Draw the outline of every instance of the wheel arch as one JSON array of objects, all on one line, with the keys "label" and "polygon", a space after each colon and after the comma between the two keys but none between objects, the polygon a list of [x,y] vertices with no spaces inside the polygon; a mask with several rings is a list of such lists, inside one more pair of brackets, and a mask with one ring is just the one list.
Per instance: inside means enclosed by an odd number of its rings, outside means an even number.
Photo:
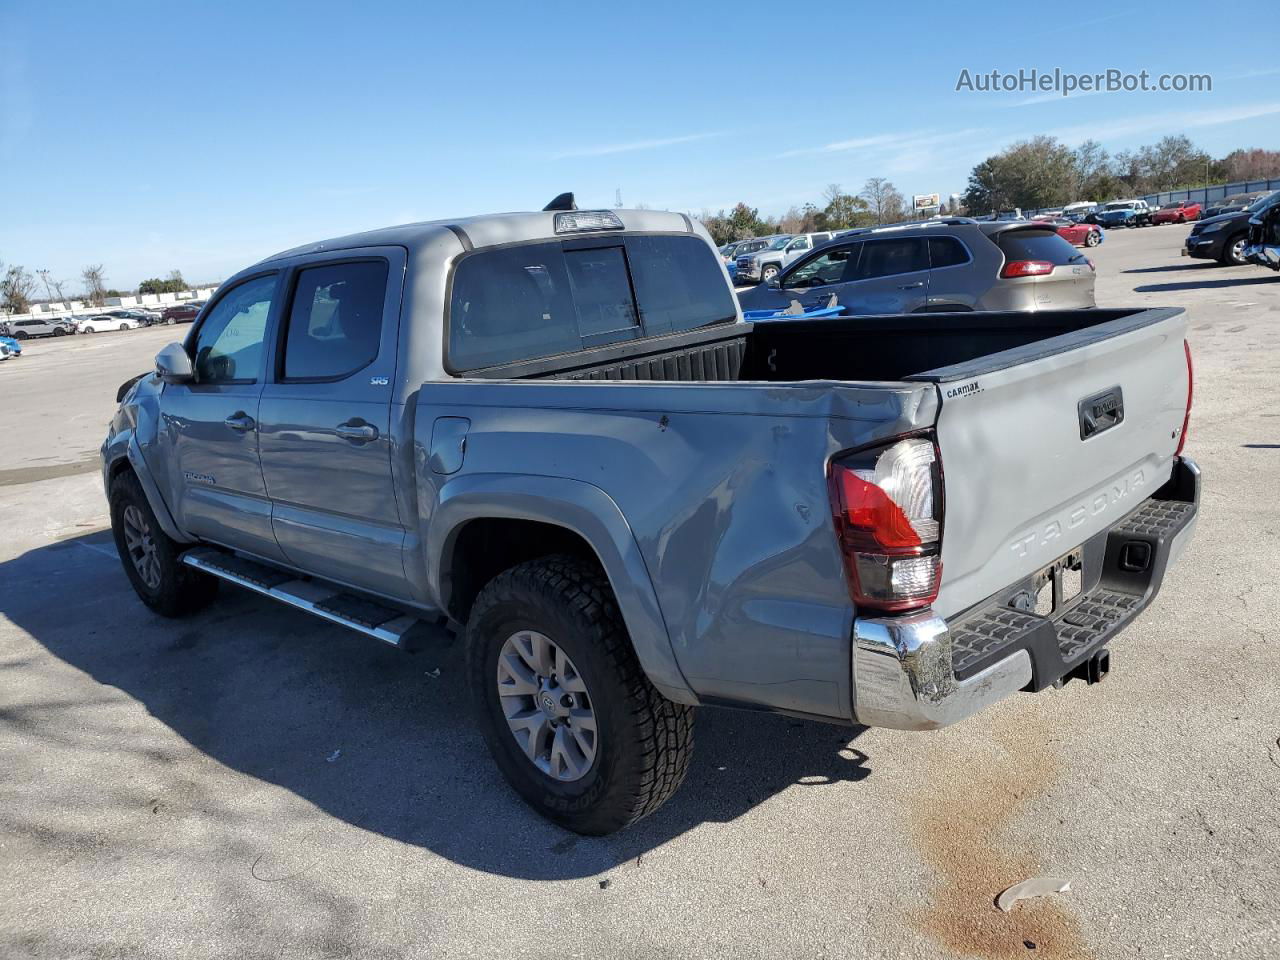
[{"label": "wheel arch", "polygon": [[499,474],[480,474],[457,477],[444,484],[424,538],[432,591],[445,611],[455,620],[464,621],[477,594],[492,577],[511,566],[539,556],[568,553],[597,562],[608,580],[637,656],[650,681],[669,699],[692,705],[698,702],[678,666],[650,575],[633,533],[616,502],[601,489],[586,482],[566,478]]},{"label": "wheel arch", "polygon": [[136,438],[132,431],[112,437],[103,450],[103,478],[106,497],[110,500],[112,485],[121,474],[128,472],[136,477],[161,528],[170,538],[179,543],[191,543],[192,539],[181,532],[166,504],[142,454]]}]

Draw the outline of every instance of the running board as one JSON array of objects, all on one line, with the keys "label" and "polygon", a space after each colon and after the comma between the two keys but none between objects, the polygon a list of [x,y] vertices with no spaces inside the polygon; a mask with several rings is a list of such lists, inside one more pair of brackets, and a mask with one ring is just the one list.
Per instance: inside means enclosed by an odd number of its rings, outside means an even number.
[{"label": "running board", "polygon": [[285,571],[212,548],[197,547],[182,554],[182,562],[188,566],[397,647],[406,648],[449,643],[453,638],[442,617],[434,623],[323,581],[297,578]]}]

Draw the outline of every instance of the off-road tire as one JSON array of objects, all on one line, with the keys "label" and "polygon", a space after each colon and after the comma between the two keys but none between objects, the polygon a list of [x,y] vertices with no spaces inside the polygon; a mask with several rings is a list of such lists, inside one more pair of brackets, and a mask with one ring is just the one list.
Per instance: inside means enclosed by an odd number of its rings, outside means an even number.
[{"label": "off-road tire", "polygon": [[[181,617],[190,615],[206,607],[217,596],[218,579],[180,563],[181,545],[169,538],[160,527],[137,478],[131,471],[125,471],[112,482],[110,496],[110,513],[114,540],[126,575],[142,602],[155,612],[167,617]],[[153,588],[144,581],[130,557],[124,533],[124,511],[131,506],[136,507],[147,522],[159,562],[159,584]]]},{"label": "off-road tire", "polygon": [[[692,753],[693,708],[666,700],[648,680],[637,659],[607,579],[597,567],[571,556],[554,556],[522,563],[500,574],[482,589],[472,608],[466,628],[467,680],[480,730],[501,773],[530,806],[549,819],[579,834],[602,835],[620,830],[658,809],[677,789],[685,777]],[[523,629],[544,633],[572,659],[586,685],[598,728],[595,760],[586,774],[571,783],[557,780],[542,771],[527,757],[507,725],[497,688],[497,657],[507,639]]]}]

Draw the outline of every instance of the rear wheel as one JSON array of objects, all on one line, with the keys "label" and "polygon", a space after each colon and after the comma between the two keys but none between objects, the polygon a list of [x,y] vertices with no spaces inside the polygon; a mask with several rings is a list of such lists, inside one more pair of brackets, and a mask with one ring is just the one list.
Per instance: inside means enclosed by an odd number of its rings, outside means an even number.
[{"label": "rear wheel", "polygon": [[1086,234],[1085,243],[1085,247],[1096,247],[1101,240],[1099,231],[1095,230],[1091,230]]},{"label": "rear wheel", "polygon": [[467,623],[467,674],[479,725],[495,762],[512,787],[539,813],[575,832],[598,835],[614,832],[653,812],[672,795],[685,777],[692,750],[693,708],[666,700],[648,681],[634,653],[608,583],[599,568],[572,557],[549,557],[520,564],[499,575],[480,592]]},{"label": "rear wheel", "polygon": [[110,511],[113,535],[122,564],[131,584],[144,604],[163,616],[174,617],[189,615],[207,606],[216,596],[218,583],[217,579],[181,564],[181,547],[162,531],[135,475],[126,471],[111,484]]}]

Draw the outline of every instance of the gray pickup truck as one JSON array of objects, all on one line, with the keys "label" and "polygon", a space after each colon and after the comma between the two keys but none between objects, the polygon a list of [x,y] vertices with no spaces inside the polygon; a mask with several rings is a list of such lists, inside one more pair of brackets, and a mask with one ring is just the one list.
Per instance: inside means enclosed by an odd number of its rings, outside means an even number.
[{"label": "gray pickup truck", "polygon": [[224,580],[400,647],[447,642],[461,632],[478,725],[508,782],[538,811],[575,831],[606,834],[655,810],[680,784],[690,759],[694,707],[720,705],[921,731],[947,725],[1016,692],[1105,677],[1114,636],[1149,603],[1194,529],[1199,470],[1182,452],[1192,400],[1185,317],[1176,309],[941,314],[745,324],[707,231],[679,213],[567,209],[411,224],[308,245],[268,258],[225,282],[186,336],[157,355],[155,372],[126,383],[102,450],[103,476],[122,567],[143,603],[169,617],[199,610]]}]

